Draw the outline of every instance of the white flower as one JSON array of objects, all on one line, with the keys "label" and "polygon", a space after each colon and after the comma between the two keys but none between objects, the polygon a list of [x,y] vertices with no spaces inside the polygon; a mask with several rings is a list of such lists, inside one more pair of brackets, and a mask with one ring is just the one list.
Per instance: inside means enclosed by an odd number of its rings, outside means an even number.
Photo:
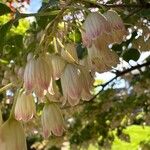
[{"label": "white flower", "polygon": [[102,72],[110,70],[113,66],[116,66],[119,62],[119,58],[117,54],[113,51],[111,51],[111,50],[107,48],[108,49],[101,49],[101,51],[94,45],[92,45],[89,49],[88,47],[89,62],[90,60],[91,70],[93,70],[98,72]]},{"label": "white flower", "polygon": [[106,12],[105,11],[104,15],[107,19],[110,24],[112,29],[113,41],[115,43],[121,43],[123,39],[126,34],[127,33],[124,25],[122,20],[118,14],[116,14],[118,13],[112,10],[110,10]]},{"label": "white flower", "polygon": [[72,106],[73,104],[73,106],[78,104],[81,96],[81,90],[82,88],[80,80],[80,76],[81,72],[80,71],[75,65],[71,64],[67,64],[63,73],[61,76],[61,82],[64,98],[67,102],[68,99],[68,101]]},{"label": "white flower", "polygon": [[25,122],[30,120],[31,119],[32,119],[36,112],[36,109],[33,95],[31,94],[26,94],[26,93],[21,91],[18,96],[17,101],[15,107],[15,117],[17,120],[21,120],[25,121]]},{"label": "white flower", "polygon": [[96,41],[98,41],[100,43],[101,47],[102,49],[102,47],[106,47],[107,44],[111,43],[112,39],[111,34],[111,29],[110,25],[106,19],[103,15],[97,12],[92,12],[94,13],[90,13],[85,20],[84,24],[83,22],[83,27],[82,36],[83,42],[86,47],[91,47],[92,43]]},{"label": "white flower", "polygon": [[66,63],[64,59],[57,55],[53,55],[53,57],[51,58],[53,70],[53,76],[55,80],[58,80],[60,77],[65,67]]},{"label": "white flower", "polygon": [[62,136],[63,132],[65,128],[65,126],[62,114],[61,115],[61,111],[57,105],[53,103],[49,103],[51,104],[46,104],[43,109],[43,112],[41,118],[43,129],[43,134],[45,138],[48,138],[51,134],[52,133],[57,136]]},{"label": "white flower", "polygon": [[22,125],[22,124],[14,119],[10,119],[5,122],[5,123],[0,126],[0,150],[27,150],[25,135]]},{"label": "white flower", "polygon": [[[28,93],[34,91],[38,97],[43,97],[46,93],[48,91],[54,91],[50,88],[52,88],[51,84],[52,82],[52,69],[47,62],[47,58],[44,56],[40,56],[37,58],[31,58],[30,61],[29,59],[25,68],[24,77],[24,87]],[[51,94],[53,94],[52,92]]]}]

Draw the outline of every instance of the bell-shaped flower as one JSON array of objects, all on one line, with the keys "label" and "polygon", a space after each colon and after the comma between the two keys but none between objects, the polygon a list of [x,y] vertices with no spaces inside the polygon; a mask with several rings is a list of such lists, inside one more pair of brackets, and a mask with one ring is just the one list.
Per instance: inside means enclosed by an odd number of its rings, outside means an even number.
[{"label": "bell-shaped flower", "polygon": [[62,56],[54,55],[53,56],[51,60],[52,61],[53,73],[53,78],[56,80],[58,80],[60,77],[65,67],[66,63],[64,59],[62,58],[60,57]]},{"label": "bell-shaped flower", "polygon": [[73,43],[69,43],[65,45],[64,48],[63,50],[62,48],[61,54],[62,56],[67,62],[72,63],[76,62],[77,64],[79,62],[76,49],[76,45]]},{"label": "bell-shaped flower", "polygon": [[21,120],[25,121],[25,122],[30,120],[31,119],[32,119],[36,112],[36,110],[34,98],[32,94],[26,94],[25,92],[21,91],[20,90],[19,96],[18,94],[17,101],[15,107],[15,112],[14,110],[15,117],[17,120]]},{"label": "bell-shaped flower", "polygon": [[105,49],[101,49],[101,51],[99,51],[99,49],[94,45],[92,45],[89,49],[88,47],[88,52],[89,58],[91,69],[92,70],[99,72],[102,72],[110,70],[113,66],[116,66],[119,62],[119,58],[117,54],[113,51],[111,51],[111,50],[107,48]]},{"label": "bell-shaped flower", "polygon": [[82,88],[80,79],[80,75],[81,73],[79,69],[73,64],[67,64],[63,73],[61,76],[61,81],[62,89],[64,97],[64,99],[70,103],[70,104],[74,106],[74,105],[78,104],[81,96],[81,90]]},{"label": "bell-shaped flower", "polygon": [[90,74],[90,73],[87,69],[82,66],[80,66],[81,76],[80,74],[80,79],[82,87],[82,89],[81,96],[82,100],[86,100],[87,101],[91,99],[92,98],[91,91],[94,80]]},{"label": "bell-shaped flower", "polygon": [[123,22],[119,15],[117,14],[118,13],[112,10],[110,10],[106,12],[105,11],[104,15],[107,19],[110,24],[112,29],[113,41],[115,43],[121,43],[124,37],[127,33]]},{"label": "bell-shaped flower", "polygon": [[83,25],[82,29],[83,27],[82,36],[83,44],[87,47],[92,47],[90,46],[94,43],[93,42],[97,41],[101,44],[101,48],[103,48],[107,46],[107,45],[111,43],[112,39],[111,32],[111,27],[109,23],[103,15],[97,12],[92,12],[94,13],[90,13],[85,20],[83,24]]},{"label": "bell-shaped flower", "polygon": [[60,108],[54,103],[49,103],[51,104],[46,104],[43,109],[43,112],[41,118],[43,130],[43,134],[45,138],[48,138],[52,133],[56,136],[62,136],[63,134],[64,129],[65,131],[65,126],[62,114]]},{"label": "bell-shaped flower", "polygon": [[24,130],[21,123],[12,118],[8,120],[5,123],[0,126],[0,150],[27,150],[25,135]]},{"label": "bell-shaped flower", "polygon": [[[26,67],[25,66],[24,79],[24,87],[28,93],[29,92],[34,91],[37,95],[39,97],[43,97],[46,92],[44,91],[48,91],[49,88],[53,88],[51,87],[50,87],[52,80],[52,67],[51,69],[47,62],[47,58],[43,55],[44,56],[40,56],[37,58],[33,58],[28,61]],[[54,90],[49,90],[52,91]]]}]

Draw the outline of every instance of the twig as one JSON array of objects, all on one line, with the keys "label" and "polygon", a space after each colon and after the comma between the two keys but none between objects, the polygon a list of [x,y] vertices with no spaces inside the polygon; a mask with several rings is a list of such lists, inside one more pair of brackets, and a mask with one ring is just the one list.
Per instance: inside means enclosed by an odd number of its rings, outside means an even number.
[{"label": "twig", "polygon": [[13,85],[14,84],[10,83],[5,86],[1,88],[0,89],[0,93],[1,93],[6,90],[13,86]]},{"label": "twig", "polygon": [[89,6],[90,7],[102,7],[103,6],[109,8],[115,8],[119,7],[120,8],[148,8],[146,9],[150,8],[150,4],[148,3],[133,4],[101,4],[88,0],[82,0],[82,2],[83,2]]}]

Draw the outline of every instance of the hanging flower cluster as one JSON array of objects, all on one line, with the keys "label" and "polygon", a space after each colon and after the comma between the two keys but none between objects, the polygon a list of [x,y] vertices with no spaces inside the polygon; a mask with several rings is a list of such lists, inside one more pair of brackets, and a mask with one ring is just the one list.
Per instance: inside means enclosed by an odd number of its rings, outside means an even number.
[{"label": "hanging flower cluster", "polygon": [[[59,107],[55,102],[57,101],[63,105],[67,103],[73,106],[77,105],[81,100],[89,101],[92,97],[91,92],[94,80],[93,73],[98,72],[103,72],[109,70],[112,66],[116,66],[119,62],[119,58],[117,54],[109,48],[109,44],[121,43],[123,39],[126,34],[126,30],[122,21],[118,14],[114,11],[110,10],[103,14],[96,12],[89,14],[85,20],[82,27],[82,38],[84,46],[88,49],[88,54],[82,60],[78,58],[76,47],[74,43],[65,44],[60,51],[54,54],[47,53],[43,52],[34,55],[30,52],[27,56],[27,62],[25,68],[21,67],[16,71],[16,73],[23,83],[22,89],[19,92],[17,97],[14,111],[14,115],[16,119],[9,120],[0,127],[0,148],[2,144],[3,150],[8,150],[6,143],[6,141],[8,145],[12,145],[12,150],[20,149],[25,150],[26,148],[24,141],[24,135],[21,123],[17,121],[23,120],[22,121],[26,122],[32,119],[36,113],[36,108],[35,99],[39,102],[43,102],[45,105],[41,116],[41,120],[43,128],[43,134],[46,139],[52,134],[58,136],[62,136],[64,131],[66,127],[64,121],[63,116]],[[62,92],[60,92],[56,84],[56,80],[59,80],[61,84],[61,88]],[[5,79],[9,78],[9,72],[5,72]],[[2,121],[0,118],[0,124]]]},{"label": "hanging flower cluster", "polygon": [[83,28],[82,33],[83,44],[87,47],[88,53],[89,64],[92,71],[93,70],[99,72],[103,72],[108,70],[111,69],[112,66],[116,66],[119,62],[119,58],[116,53],[109,48],[109,45],[115,43],[120,43],[122,42],[125,35],[126,35],[126,31],[123,23],[121,19],[117,13],[114,11],[110,10],[103,14],[96,12],[94,12],[88,15],[83,24]]}]

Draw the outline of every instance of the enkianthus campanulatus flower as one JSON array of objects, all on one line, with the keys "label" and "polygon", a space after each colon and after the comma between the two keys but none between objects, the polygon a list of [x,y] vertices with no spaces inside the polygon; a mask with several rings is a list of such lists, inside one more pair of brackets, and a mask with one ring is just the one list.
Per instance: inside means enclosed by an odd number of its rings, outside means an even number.
[{"label": "enkianthus campanulatus flower", "polygon": [[28,121],[32,119],[36,112],[36,110],[34,98],[32,94],[33,93],[26,94],[25,92],[21,91],[20,90],[19,96],[18,94],[17,101],[15,107],[15,118],[18,120]]},{"label": "enkianthus campanulatus flower", "polygon": [[39,97],[43,97],[47,92],[48,91],[53,94],[52,83],[53,82],[52,75],[52,68],[51,68],[46,60],[47,60],[45,55],[42,55],[37,58],[35,57],[29,58],[25,68],[24,77],[24,87],[27,93],[33,91]]},{"label": "enkianthus campanulatus flower", "polygon": [[0,126],[0,150],[27,150],[25,135],[23,127],[21,123],[16,120],[12,118],[11,118],[8,120]]},{"label": "enkianthus campanulatus flower", "polygon": [[48,103],[50,104],[46,104],[43,109],[43,112],[41,118],[43,130],[43,134],[45,138],[48,138],[52,133],[56,136],[62,136],[63,133],[65,129],[65,125],[64,121],[60,108],[54,103]]},{"label": "enkianthus campanulatus flower", "polygon": [[106,12],[105,11],[104,15],[110,24],[110,25],[112,29],[113,42],[116,43],[121,43],[127,33],[127,32],[126,30],[123,22],[119,15],[117,14],[118,13],[112,10],[110,10]]},{"label": "enkianthus campanulatus flower", "polygon": [[[92,71],[103,72],[111,69],[112,66],[116,66],[119,61],[119,58],[116,53],[110,50],[109,48],[109,44],[114,43],[114,30],[113,26],[114,28],[115,25],[112,26],[110,20],[107,19],[104,15],[97,12],[95,12],[88,15],[83,24],[83,28],[82,35],[83,43],[87,48],[88,52],[88,56],[90,69]],[[125,31],[125,28],[120,25],[123,25],[119,22],[118,28],[115,28],[119,30],[115,30],[118,34],[118,37],[121,33],[119,32],[123,31],[121,32]],[[120,19],[118,15],[118,20]]]}]

